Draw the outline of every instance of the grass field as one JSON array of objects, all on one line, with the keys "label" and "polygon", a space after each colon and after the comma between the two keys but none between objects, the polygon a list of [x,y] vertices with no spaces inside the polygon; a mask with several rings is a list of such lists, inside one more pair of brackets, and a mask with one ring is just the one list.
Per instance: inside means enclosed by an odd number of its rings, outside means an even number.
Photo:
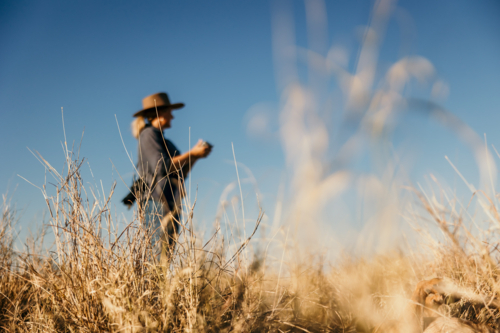
[{"label": "grass field", "polygon": [[449,287],[437,316],[456,317],[497,328],[499,313],[492,300],[498,293],[498,249],[496,245],[500,220],[497,210],[483,193],[475,193],[487,218],[482,230],[475,224],[480,215],[470,216],[455,210],[456,202],[437,202],[435,193],[430,198],[415,190],[419,214],[413,215],[413,223],[420,226],[419,241],[408,250],[395,250],[364,258],[344,255],[334,263],[324,262],[319,255],[281,256],[274,265],[269,264],[265,244],[253,243],[250,235],[229,252],[228,243],[218,228],[206,244],[202,244],[193,226],[190,208],[186,208],[183,230],[169,268],[155,264],[148,235],[140,226],[140,214],[118,233],[115,229],[108,198],[100,200],[88,196],[79,172],[81,161],[72,160],[69,152],[66,173],[60,174],[46,164],[59,181],[55,195],[46,197],[50,216],[49,224],[55,235],[55,244],[49,253],[41,251],[41,237],[27,243],[26,252],[18,253],[13,250],[16,215],[8,199],[4,197],[0,230],[0,327],[7,332],[263,332],[413,332],[412,319],[415,309],[410,296],[418,282],[429,277],[444,277]]}]

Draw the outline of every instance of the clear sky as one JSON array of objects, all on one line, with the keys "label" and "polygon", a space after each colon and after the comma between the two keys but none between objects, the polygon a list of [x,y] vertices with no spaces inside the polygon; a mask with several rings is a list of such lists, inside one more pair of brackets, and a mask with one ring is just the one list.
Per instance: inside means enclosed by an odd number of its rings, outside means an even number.
[{"label": "clear sky", "polygon": [[[192,144],[200,137],[216,146],[211,156],[197,165],[191,179],[193,187],[198,186],[199,220],[210,225],[215,215],[218,200],[225,187],[236,179],[231,142],[237,159],[254,174],[263,197],[262,206],[272,216],[274,202],[285,167],[280,141],[274,136],[257,138],[247,131],[255,105],[268,105],[271,110],[276,109],[280,99],[276,83],[272,43],[273,16],[285,3],[268,1],[46,1],[2,0],[0,4],[0,154],[0,188],[3,192],[16,189],[12,199],[23,212],[20,226],[34,225],[40,221],[45,204],[40,192],[16,175],[20,175],[39,186],[44,183],[45,170],[27,148],[38,152],[56,168],[62,169],[64,158],[60,142],[64,139],[61,117],[62,106],[68,142],[79,141],[85,128],[81,154],[88,160],[97,184],[101,179],[106,192],[114,181],[118,182],[113,201],[119,214],[126,211],[119,201],[127,193],[118,173],[129,183],[134,170],[122,144],[115,118],[116,114],[127,150],[136,155],[136,142],[129,129],[132,114],[141,108],[141,98],[159,91],[168,91],[172,102],[185,102],[187,107],[174,113],[173,128],[165,133],[183,152],[188,149],[190,127]],[[500,3],[495,0],[427,0],[417,1],[401,0],[389,21],[378,61],[381,73],[404,55],[419,55],[428,59],[450,92],[441,104],[462,119],[480,135],[487,134],[489,143],[500,145]],[[404,117],[394,135],[398,143],[411,150],[413,163],[412,178],[417,181],[430,172],[446,175],[454,172],[444,158],[447,154],[473,180],[477,173],[466,146],[458,142],[456,135],[424,116],[409,115]],[[369,23],[374,2],[366,0],[326,1],[328,47],[339,44],[348,52],[348,68],[354,69],[360,44],[356,29]],[[299,46],[307,47],[307,33],[304,2],[290,1],[293,7],[296,41]],[[244,195],[252,196],[255,191],[249,186]],[[95,183],[85,170],[88,183]],[[270,114],[271,121],[279,116]]]}]

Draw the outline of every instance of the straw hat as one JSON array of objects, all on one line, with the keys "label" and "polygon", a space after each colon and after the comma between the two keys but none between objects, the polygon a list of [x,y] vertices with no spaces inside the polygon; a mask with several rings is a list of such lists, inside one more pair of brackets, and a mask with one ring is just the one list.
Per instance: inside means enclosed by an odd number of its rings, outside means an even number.
[{"label": "straw hat", "polygon": [[135,113],[133,116],[136,117],[142,116],[143,117],[153,116],[156,115],[156,110],[165,109],[171,109],[173,110],[182,108],[186,105],[183,103],[179,103],[171,104],[168,96],[165,92],[161,92],[145,97],[142,101],[143,109]]}]

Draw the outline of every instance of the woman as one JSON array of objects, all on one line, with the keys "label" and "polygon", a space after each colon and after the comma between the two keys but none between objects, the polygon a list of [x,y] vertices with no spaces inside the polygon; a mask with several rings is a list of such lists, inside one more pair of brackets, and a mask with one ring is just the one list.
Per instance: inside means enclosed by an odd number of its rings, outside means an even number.
[{"label": "woman", "polygon": [[140,195],[145,214],[144,223],[151,233],[151,242],[160,257],[163,264],[167,263],[170,254],[173,250],[176,239],[179,232],[181,207],[180,202],[184,192],[183,181],[196,161],[209,155],[212,149],[211,145],[201,140],[187,153],[181,154],[172,142],[164,138],[163,131],[171,127],[172,111],[183,108],[183,103],[171,104],[167,94],[163,92],[148,96],[143,99],[143,109],[134,114],[135,119],[132,123],[133,136],[139,140],[138,151],[138,161],[137,168],[139,176],[145,185],[145,192]]}]

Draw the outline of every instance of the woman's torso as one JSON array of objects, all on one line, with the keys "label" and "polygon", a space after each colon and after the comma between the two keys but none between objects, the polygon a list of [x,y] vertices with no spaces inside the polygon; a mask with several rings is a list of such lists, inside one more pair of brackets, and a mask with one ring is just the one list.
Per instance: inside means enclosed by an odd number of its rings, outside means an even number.
[{"label": "woman's torso", "polygon": [[177,178],[177,175],[169,173],[172,158],[180,154],[176,146],[169,140],[165,139],[161,130],[148,124],[141,132],[139,137],[137,170],[140,176],[146,183],[148,188],[152,190],[151,195],[152,199],[157,200],[165,199],[170,204],[175,196],[177,188],[172,188],[168,178],[173,177]]}]

